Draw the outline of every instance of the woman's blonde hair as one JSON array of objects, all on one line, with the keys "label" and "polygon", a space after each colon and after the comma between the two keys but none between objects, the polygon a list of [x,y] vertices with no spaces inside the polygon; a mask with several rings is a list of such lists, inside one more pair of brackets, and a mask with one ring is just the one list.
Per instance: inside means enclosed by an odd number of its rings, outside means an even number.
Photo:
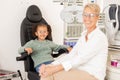
[{"label": "woman's blonde hair", "polygon": [[87,3],[89,4],[85,5],[84,9],[89,8],[95,11],[97,15],[98,13],[98,16],[100,12],[100,8],[98,4],[94,3]]}]

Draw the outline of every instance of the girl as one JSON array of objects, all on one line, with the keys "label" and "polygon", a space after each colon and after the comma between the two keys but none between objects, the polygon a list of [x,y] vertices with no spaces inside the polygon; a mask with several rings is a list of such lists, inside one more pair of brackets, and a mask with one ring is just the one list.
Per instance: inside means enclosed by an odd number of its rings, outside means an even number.
[{"label": "girl", "polygon": [[37,72],[39,72],[39,68],[41,65],[42,64],[50,64],[53,60],[54,62],[54,59],[51,55],[53,51],[58,51],[62,48],[68,48],[68,52],[70,49],[70,47],[63,45],[58,45],[51,41],[52,37],[51,39],[51,30],[50,26],[45,25],[47,24],[40,23],[39,24],[35,26],[34,31],[34,36],[37,38],[34,40],[32,40],[26,43],[24,46],[20,47],[18,51],[19,53],[23,53],[25,51],[29,54],[27,55],[31,55],[32,59],[33,59],[35,68]]}]

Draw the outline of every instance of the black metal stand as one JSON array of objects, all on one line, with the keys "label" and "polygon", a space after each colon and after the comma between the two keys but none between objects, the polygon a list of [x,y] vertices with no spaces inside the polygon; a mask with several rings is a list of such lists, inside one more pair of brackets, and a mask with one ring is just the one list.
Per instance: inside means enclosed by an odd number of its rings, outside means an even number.
[{"label": "black metal stand", "polygon": [[17,71],[19,75],[21,80],[23,80],[20,70]]}]

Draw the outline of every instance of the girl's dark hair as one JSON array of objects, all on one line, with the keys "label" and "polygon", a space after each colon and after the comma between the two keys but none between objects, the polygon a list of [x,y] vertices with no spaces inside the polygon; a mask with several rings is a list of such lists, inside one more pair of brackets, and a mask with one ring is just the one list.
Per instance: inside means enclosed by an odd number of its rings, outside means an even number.
[{"label": "girl's dark hair", "polygon": [[32,30],[33,36],[34,38],[38,38],[37,37],[35,34],[35,33],[37,30],[38,26],[46,26],[48,31],[48,35],[45,39],[52,41],[52,33],[51,26],[47,24],[43,23],[39,23],[33,27],[33,32]]}]

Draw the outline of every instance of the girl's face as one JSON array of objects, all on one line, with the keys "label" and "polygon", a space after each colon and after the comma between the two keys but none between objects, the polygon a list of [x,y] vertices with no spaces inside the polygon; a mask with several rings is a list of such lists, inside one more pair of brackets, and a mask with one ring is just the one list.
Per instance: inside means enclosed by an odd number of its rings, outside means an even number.
[{"label": "girl's face", "polygon": [[46,39],[45,38],[48,36],[48,31],[46,26],[38,26],[37,28],[37,32],[36,30],[35,35],[39,38],[37,39],[42,41]]},{"label": "girl's face", "polygon": [[96,27],[96,24],[99,17],[97,13],[93,10],[89,8],[85,8],[83,14],[83,21],[87,29],[90,30]]}]

